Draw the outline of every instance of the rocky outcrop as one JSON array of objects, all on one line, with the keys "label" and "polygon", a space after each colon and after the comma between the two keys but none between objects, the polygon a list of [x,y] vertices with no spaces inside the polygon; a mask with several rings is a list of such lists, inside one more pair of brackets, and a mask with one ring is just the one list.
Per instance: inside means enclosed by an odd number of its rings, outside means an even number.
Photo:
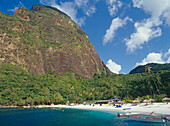
[{"label": "rocky outcrop", "polygon": [[8,15],[1,13],[0,14],[0,63],[9,63],[17,65],[34,74],[41,75],[52,71],[58,75],[62,75],[68,72],[74,71],[76,75],[84,77],[88,79],[94,75],[95,73],[100,72],[101,68],[103,69],[105,73],[110,73],[110,72],[105,65],[101,60],[98,54],[95,50],[89,39],[87,34],[65,14],[55,8],[39,5],[35,5],[29,10],[21,7],[12,15]]}]

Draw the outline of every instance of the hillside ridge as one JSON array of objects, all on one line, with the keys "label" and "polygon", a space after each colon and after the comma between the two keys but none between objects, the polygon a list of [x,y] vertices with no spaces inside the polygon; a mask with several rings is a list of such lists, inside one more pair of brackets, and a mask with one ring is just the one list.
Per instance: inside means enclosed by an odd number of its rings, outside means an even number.
[{"label": "hillside ridge", "polygon": [[156,72],[162,70],[166,70],[170,71],[170,63],[161,64],[155,63],[149,63],[145,65],[142,65],[138,66],[129,72],[129,74],[141,73],[145,72],[145,67],[147,66],[151,67],[151,71],[154,72]]}]

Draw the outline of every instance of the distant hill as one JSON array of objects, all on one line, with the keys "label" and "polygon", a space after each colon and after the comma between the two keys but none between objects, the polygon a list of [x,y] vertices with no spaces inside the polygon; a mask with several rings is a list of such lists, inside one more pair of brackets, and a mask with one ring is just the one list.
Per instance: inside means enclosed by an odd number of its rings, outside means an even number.
[{"label": "distant hill", "polygon": [[162,64],[153,63],[149,63],[149,64],[141,66],[136,67],[135,69],[131,70],[129,74],[141,73],[145,72],[145,66],[147,66],[147,65],[151,67],[151,71],[154,72],[162,70],[169,70],[170,72],[170,63]]}]

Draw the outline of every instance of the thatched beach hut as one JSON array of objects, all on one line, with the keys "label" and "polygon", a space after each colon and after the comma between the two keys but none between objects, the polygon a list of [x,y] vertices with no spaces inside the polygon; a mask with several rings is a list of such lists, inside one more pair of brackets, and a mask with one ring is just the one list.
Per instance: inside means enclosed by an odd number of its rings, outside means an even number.
[{"label": "thatched beach hut", "polygon": [[170,98],[164,97],[166,98],[164,98],[161,100],[167,102],[167,105],[169,100],[170,102]]},{"label": "thatched beach hut", "polygon": [[112,101],[110,100],[100,100],[95,103],[97,104],[107,104]]},{"label": "thatched beach hut", "polygon": [[114,98],[113,96],[111,100],[115,102],[121,101],[121,99],[120,99],[116,96],[114,96]]},{"label": "thatched beach hut", "polygon": [[151,105],[153,101],[154,102],[156,101],[153,99],[149,99],[149,100],[151,103]]},{"label": "thatched beach hut", "polygon": [[113,99],[105,100],[100,100],[95,103],[98,104],[102,104],[115,103],[116,101],[116,104],[119,100],[120,101],[122,100],[115,96],[113,97],[111,98]]}]

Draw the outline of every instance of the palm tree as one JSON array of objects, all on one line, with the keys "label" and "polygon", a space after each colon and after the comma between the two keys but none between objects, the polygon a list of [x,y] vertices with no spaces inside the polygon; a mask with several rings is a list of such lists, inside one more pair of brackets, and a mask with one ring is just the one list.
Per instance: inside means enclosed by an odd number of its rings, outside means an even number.
[{"label": "palm tree", "polygon": [[151,95],[152,97],[152,89],[150,84],[152,83],[149,81],[147,81],[147,85],[148,84]]},{"label": "palm tree", "polygon": [[156,84],[154,79],[153,78],[152,74],[151,73],[151,67],[147,65],[145,67],[145,73],[147,71],[151,76],[155,86],[159,95],[160,95],[160,90],[158,88],[157,84]]},{"label": "palm tree", "polygon": [[148,72],[150,74],[151,71],[151,67],[147,65],[146,67],[145,65],[145,72]]}]

